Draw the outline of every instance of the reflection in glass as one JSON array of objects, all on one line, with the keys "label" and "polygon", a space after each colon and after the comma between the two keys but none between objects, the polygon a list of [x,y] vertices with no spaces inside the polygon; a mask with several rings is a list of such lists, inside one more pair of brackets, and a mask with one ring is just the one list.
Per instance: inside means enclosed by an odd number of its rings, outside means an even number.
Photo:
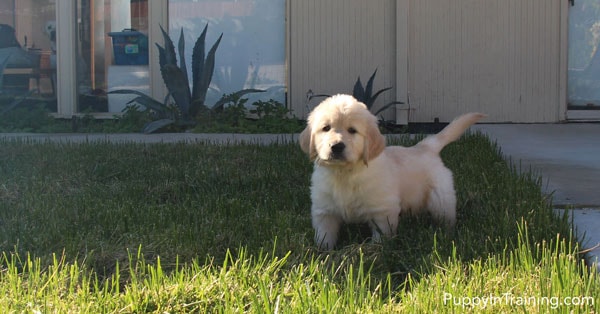
[{"label": "reflection in glass", "polygon": [[78,0],[77,15],[79,33],[77,46],[78,52],[77,66],[79,103],[78,112],[105,112],[120,113],[134,96],[107,94],[108,91],[120,89],[133,89],[149,94],[148,39],[148,0]]},{"label": "reflection in glass", "polygon": [[569,14],[569,18],[568,85],[568,95],[569,109],[600,109],[600,53],[598,50],[600,43],[600,2],[597,0],[577,0],[570,9]]},{"label": "reflection in glass", "polygon": [[28,1],[9,1],[1,0],[0,5],[0,113],[17,100],[23,100],[12,111],[19,111],[36,109],[56,112],[56,44],[55,1],[48,0]]},{"label": "reflection in glass", "polygon": [[[249,105],[258,100],[275,100],[285,104],[285,77],[286,71],[285,48],[285,0],[240,0],[236,1],[216,0],[195,1],[189,0],[170,0],[169,5],[169,32],[172,39],[177,40],[182,30],[187,44],[185,48],[185,60],[192,60],[193,44],[208,22],[208,29],[206,41],[210,47],[223,32],[223,38],[216,52],[216,63],[215,70],[206,101],[206,105],[214,104],[220,97],[243,89],[254,88],[268,90],[264,93],[255,93],[247,95]],[[188,66],[189,75],[191,76],[191,70]]]}]

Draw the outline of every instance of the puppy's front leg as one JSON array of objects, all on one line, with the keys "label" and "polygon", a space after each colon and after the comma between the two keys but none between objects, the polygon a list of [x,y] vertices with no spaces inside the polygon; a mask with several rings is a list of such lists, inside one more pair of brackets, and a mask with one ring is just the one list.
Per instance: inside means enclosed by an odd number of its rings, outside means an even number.
[{"label": "puppy's front leg", "polygon": [[312,214],[312,223],[315,230],[315,240],[316,244],[320,250],[332,250],[337,242],[338,233],[340,226],[342,222],[341,218],[335,215],[327,214]]},{"label": "puppy's front leg", "polygon": [[387,237],[391,237],[397,233],[397,231],[399,216],[398,214],[393,214],[386,216],[377,216],[372,219],[369,223],[372,230],[372,237],[373,241],[377,243],[381,242],[381,234]]}]

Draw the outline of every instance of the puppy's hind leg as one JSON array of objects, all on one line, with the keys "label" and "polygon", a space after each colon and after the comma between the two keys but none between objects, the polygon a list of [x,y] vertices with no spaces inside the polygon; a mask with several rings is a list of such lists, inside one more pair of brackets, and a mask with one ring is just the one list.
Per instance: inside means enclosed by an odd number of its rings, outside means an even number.
[{"label": "puppy's hind leg", "polygon": [[452,179],[450,177],[450,184],[442,184],[431,190],[427,203],[427,208],[430,213],[437,222],[443,225],[448,229],[452,229],[456,223],[456,197],[454,188],[452,183]]},{"label": "puppy's hind leg", "polygon": [[315,240],[316,244],[320,250],[332,250],[334,247],[337,241],[339,229],[342,223],[341,218],[337,216],[328,214],[324,214],[314,215],[313,213],[312,220],[313,227],[315,230]]}]

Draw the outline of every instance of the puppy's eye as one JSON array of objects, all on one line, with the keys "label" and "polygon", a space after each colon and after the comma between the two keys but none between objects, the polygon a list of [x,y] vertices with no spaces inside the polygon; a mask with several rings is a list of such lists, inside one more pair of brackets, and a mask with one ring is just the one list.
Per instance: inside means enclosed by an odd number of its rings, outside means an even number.
[{"label": "puppy's eye", "polygon": [[322,130],[324,132],[328,132],[331,128],[331,126],[329,125],[327,125],[323,127]]},{"label": "puppy's eye", "polygon": [[354,134],[358,132],[355,128],[351,127],[348,129],[348,131],[350,134]]}]

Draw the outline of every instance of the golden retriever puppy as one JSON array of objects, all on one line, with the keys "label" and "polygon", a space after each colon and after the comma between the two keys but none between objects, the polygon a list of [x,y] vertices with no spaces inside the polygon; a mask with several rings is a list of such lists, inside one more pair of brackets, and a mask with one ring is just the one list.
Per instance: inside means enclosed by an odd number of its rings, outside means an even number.
[{"label": "golden retriever puppy", "polygon": [[349,95],[337,95],[328,98],[318,105],[309,115],[306,129],[299,136],[300,147],[314,162],[314,169],[311,180],[311,212],[316,244],[323,250],[334,249],[341,223],[353,223],[368,222],[372,230],[374,241],[380,241],[381,233],[387,237],[396,234],[400,212],[416,213],[426,209],[435,219],[449,227],[453,227],[456,220],[456,199],[452,173],[442,162],[439,153],[446,145],[458,139],[467,128],[485,116],[479,113],[469,113],[457,118],[439,133],[428,137],[412,147],[391,146],[386,148],[385,138],[379,131],[376,117],[369,112],[365,105]]}]

